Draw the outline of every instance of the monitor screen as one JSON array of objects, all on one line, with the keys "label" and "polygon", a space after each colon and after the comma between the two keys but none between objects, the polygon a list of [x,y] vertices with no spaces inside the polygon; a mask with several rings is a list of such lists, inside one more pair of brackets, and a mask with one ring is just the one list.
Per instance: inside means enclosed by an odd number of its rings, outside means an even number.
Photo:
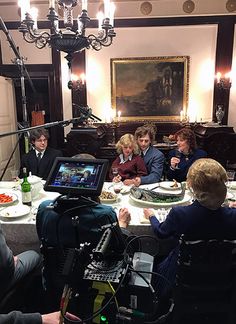
[{"label": "monitor screen", "polygon": [[47,191],[53,191],[58,192],[62,194],[76,196],[86,195],[91,196],[99,196],[101,192],[104,181],[106,176],[108,165],[108,160],[102,159],[81,159],[64,157],[57,157],[53,165],[46,182],[44,188]]}]

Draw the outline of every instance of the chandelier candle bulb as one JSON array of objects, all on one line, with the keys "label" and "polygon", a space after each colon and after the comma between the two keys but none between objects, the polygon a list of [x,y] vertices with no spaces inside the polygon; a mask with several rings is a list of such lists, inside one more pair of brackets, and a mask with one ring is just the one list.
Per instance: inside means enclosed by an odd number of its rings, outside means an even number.
[{"label": "chandelier candle bulb", "polygon": [[49,8],[55,8],[55,0],[49,0]]},{"label": "chandelier candle bulb", "polygon": [[82,0],[82,10],[86,10],[87,12],[87,0]]},{"label": "chandelier candle bulb", "polygon": [[21,12],[21,20],[22,22],[25,18],[26,13],[29,13],[30,9],[30,0],[19,0],[18,3],[19,8],[20,6]]},{"label": "chandelier candle bulb", "polygon": [[110,4],[110,24],[113,28],[114,24],[114,15],[116,7],[115,6],[113,2]]},{"label": "chandelier candle bulb", "polygon": [[184,118],[184,111],[182,109],[180,112],[180,121],[182,122]]},{"label": "chandelier candle bulb", "polygon": [[110,14],[109,15],[110,11],[110,0],[104,0],[104,12],[105,18],[109,18]]},{"label": "chandelier candle bulb", "polygon": [[30,14],[32,17],[32,18],[34,21],[33,29],[36,30],[38,29],[37,23],[38,13],[38,9],[34,7],[33,6],[30,10]]},{"label": "chandelier candle bulb", "polygon": [[118,111],[118,122],[120,122],[121,116],[121,111]]},{"label": "chandelier candle bulb", "polygon": [[219,72],[217,72],[216,77],[217,83],[220,83],[221,75],[221,73]]},{"label": "chandelier candle bulb", "polygon": [[102,12],[100,10],[97,15],[98,23],[98,31],[102,31],[102,27],[104,16]]}]

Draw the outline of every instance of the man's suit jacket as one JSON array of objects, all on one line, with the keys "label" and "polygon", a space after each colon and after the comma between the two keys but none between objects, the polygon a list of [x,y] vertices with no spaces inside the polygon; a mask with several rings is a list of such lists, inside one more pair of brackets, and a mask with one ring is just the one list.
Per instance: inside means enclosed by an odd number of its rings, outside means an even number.
[{"label": "man's suit jacket", "polygon": [[26,167],[27,171],[32,173],[32,175],[35,175],[45,180],[46,180],[48,176],[53,164],[56,157],[58,157],[62,156],[62,152],[53,148],[48,147],[45,151],[43,156],[38,165],[38,161],[35,150],[32,149],[32,150],[23,156],[21,162],[20,177],[24,176],[22,171],[23,167]]},{"label": "man's suit jacket", "polygon": [[148,184],[152,183],[159,182],[162,176],[163,171],[164,159],[164,154],[160,151],[152,146],[150,146],[143,159],[148,172],[148,175],[144,176],[141,176],[141,184]]}]

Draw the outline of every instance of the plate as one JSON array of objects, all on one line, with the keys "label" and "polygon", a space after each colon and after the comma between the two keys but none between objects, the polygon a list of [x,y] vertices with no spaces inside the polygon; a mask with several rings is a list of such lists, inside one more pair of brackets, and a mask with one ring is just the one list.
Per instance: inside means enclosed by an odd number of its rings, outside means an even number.
[{"label": "plate", "polygon": [[123,194],[129,193],[132,186],[128,186],[124,185],[125,186],[122,186],[120,193]]},{"label": "plate", "polygon": [[12,197],[12,201],[8,202],[0,202],[0,206],[2,206],[2,207],[11,205],[16,201],[18,200],[18,196],[15,194],[10,192],[6,192],[6,191],[4,192],[0,192],[0,194],[4,194],[9,196]]},{"label": "plate", "polygon": [[103,203],[108,204],[116,202],[117,198],[113,198],[115,199],[100,199],[100,202]]},{"label": "plate", "polygon": [[171,207],[179,205],[187,205],[190,201],[191,203],[191,196],[187,193],[185,193],[185,197],[182,200],[174,202],[164,203],[165,202],[161,203],[157,202],[158,203],[146,201],[135,198],[131,195],[129,196],[131,200],[132,200],[144,206],[155,207],[162,207],[166,208],[167,207]]},{"label": "plate", "polygon": [[233,193],[227,192],[226,199],[230,199],[234,198],[234,194]]},{"label": "plate", "polygon": [[181,188],[181,184],[179,183],[177,183],[177,187],[172,187],[172,186],[174,183],[174,181],[163,181],[165,182],[160,182],[160,187],[168,190],[177,190]]},{"label": "plate", "polygon": [[26,205],[18,205],[16,206],[10,206],[5,208],[1,210],[0,211],[0,216],[6,219],[13,219],[25,216],[29,214],[30,212],[30,207]]},{"label": "plate", "polygon": [[[100,196],[99,198],[101,203],[112,203],[116,202],[117,198],[117,195],[111,192],[107,191],[103,191]],[[111,196],[110,198],[106,198],[106,196]]]}]

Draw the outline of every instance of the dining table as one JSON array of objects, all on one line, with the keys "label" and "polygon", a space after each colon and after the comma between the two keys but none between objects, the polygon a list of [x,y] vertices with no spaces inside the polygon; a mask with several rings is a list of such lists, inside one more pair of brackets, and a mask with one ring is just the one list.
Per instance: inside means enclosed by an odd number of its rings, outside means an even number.
[{"label": "dining table", "polygon": [[[0,223],[6,238],[8,246],[12,249],[15,255],[31,248],[39,252],[40,242],[37,235],[36,226],[36,215],[40,203],[46,200],[55,200],[60,194],[57,192],[51,192],[41,189],[34,198],[31,207],[22,204],[20,186],[15,181],[0,181],[0,193],[4,193],[13,197],[13,201],[8,205],[0,204]],[[143,216],[143,208],[152,208],[159,221],[164,221],[169,211],[173,206],[180,205],[187,205],[192,203],[192,196],[188,190],[186,190],[183,199],[176,202],[164,203],[154,203],[137,199],[130,194],[131,187],[122,185],[120,193],[115,194],[114,189],[114,183],[110,182],[105,182],[103,186],[102,192],[108,192],[112,193],[112,199],[101,199],[101,203],[112,206],[118,214],[120,208],[127,207],[131,215],[131,220],[128,229],[136,235],[154,235],[149,222]],[[176,192],[180,192],[180,187],[173,189],[170,186],[174,183],[169,181],[140,186],[141,189],[146,189],[158,192]],[[236,181],[233,181],[228,189],[227,198],[233,201],[236,197]],[[154,240],[146,241],[147,247],[151,248]]]}]

